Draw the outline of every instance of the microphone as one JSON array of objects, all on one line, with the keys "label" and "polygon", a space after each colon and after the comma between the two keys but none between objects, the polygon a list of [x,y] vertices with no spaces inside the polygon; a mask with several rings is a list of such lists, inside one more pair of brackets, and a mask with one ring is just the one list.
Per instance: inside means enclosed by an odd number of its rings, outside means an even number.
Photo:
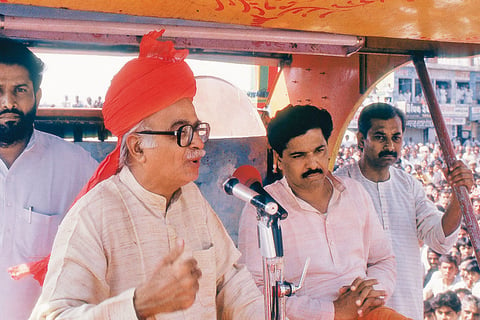
[{"label": "microphone", "polygon": [[244,165],[237,168],[234,172],[232,176],[238,179],[240,183],[246,186],[261,195],[265,196],[266,200],[272,202],[276,203],[278,206],[278,214],[281,220],[287,218],[288,214],[286,210],[263,188],[262,183],[262,179],[260,174],[258,170],[254,167],[250,165]]},{"label": "microphone", "polygon": [[265,196],[258,193],[244,185],[240,183],[238,179],[234,177],[231,177],[224,182],[223,186],[224,190],[227,194],[232,195],[246,202],[248,202],[270,215],[275,215],[278,210],[278,204],[274,201],[269,200]]}]

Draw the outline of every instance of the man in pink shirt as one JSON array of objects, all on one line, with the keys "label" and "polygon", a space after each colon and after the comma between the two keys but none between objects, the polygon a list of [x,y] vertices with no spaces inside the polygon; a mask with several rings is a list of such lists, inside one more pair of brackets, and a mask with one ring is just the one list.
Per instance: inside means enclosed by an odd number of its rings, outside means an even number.
[{"label": "man in pink shirt", "polygon": [[[361,315],[365,319],[406,319],[383,305],[393,291],[395,283],[395,260],[391,246],[379,222],[369,195],[354,179],[334,177],[328,170],[329,155],[327,142],[333,127],[332,120],[329,113],[314,106],[289,106],[277,113],[268,126],[268,141],[278,156],[278,167],[282,170],[284,178],[264,188],[287,210],[289,215],[282,223],[286,281],[298,283],[307,257],[311,259],[304,287],[293,296],[287,298],[286,310],[288,319],[355,319]],[[263,287],[262,268],[262,258],[257,245],[256,212],[254,207],[247,203],[240,220],[239,245],[244,260],[259,286]]]}]

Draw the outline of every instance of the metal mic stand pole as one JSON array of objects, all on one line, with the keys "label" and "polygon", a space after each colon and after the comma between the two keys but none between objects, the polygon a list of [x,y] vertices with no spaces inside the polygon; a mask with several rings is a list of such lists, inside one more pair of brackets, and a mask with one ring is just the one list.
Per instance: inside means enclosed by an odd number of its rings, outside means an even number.
[{"label": "metal mic stand pole", "polygon": [[301,277],[299,286],[297,286],[284,280],[284,268],[283,245],[279,214],[269,214],[261,209],[257,209],[257,225],[259,245],[261,252],[263,263],[264,293],[265,309],[265,320],[286,320],[286,296],[291,296],[302,287],[309,262],[308,258]]}]

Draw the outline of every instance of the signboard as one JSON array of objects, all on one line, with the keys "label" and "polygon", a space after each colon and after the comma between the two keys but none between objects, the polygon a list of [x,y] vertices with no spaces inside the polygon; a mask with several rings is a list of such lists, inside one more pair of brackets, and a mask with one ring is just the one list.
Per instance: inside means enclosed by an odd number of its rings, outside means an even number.
[{"label": "signboard", "polygon": [[406,125],[407,127],[419,129],[432,128],[434,127],[433,123],[431,119],[407,119],[406,121]]},{"label": "signboard", "polygon": [[466,119],[464,118],[446,117],[444,117],[445,124],[448,125],[464,125],[466,123]]},{"label": "signboard", "polygon": [[470,112],[469,120],[472,121],[480,121],[480,107],[476,106],[478,107],[471,107]]},{"label": "signboard", "polygon": [[469,107],[470,106],[466,105],[445,104],[441,105],[440,106],[441,111],[444,116],[457,117],[468,117],[469,115]]}]

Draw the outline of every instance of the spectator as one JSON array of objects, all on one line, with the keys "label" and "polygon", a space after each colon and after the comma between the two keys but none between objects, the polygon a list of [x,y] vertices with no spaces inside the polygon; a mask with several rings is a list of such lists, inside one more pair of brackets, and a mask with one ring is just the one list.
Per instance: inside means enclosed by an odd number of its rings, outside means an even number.
[{"label": "spectator", "polygon": [[441,293],[434,298],[432,302],[432,306],[435,311],[436,320],[459,320],[461,309],[461,302],[455,292],[451,291],[448,291]]},{"label": "spectator", "polygon": [[415,178],[419,181],[420,181],[423,186],[426,186],[430,181],[426,175],[425,175],[421,166],[422,165],[417,164],[415,165],[414,166],[414,171],[412,175]]},{"label": "spectator", "polygon": [[424,303],[424,315],[423,319],[426,320],[436,320],[435,317],[435,311],[432,306],[431,301],[432,300],[425,300]]},{"label": "spectator", "polygon": [[75,96],[75,101],[73,105],[71,106],[74,108],[83,108],[84,106],[84,105],[80,100],[79,96],[77,96],[79,95]]},{"label": "spectator", "polygon": [[[468,287],[465,285],[468,281],[467,266],[470,262],[471,261],[476,259],[473,257],[469,257],[463,260],[462,260],[459,266],[459,269],[460,281],[457,285],[457,287]],[[472,286],[468,289],[471,291],[472,290]]]},{"label": "spectator", "polygon": [[412,166],[409,164],[407,164],[404,169],[406,173],[411,174],[412,174]]},{"label": "spectator", "polygon": [[88,108],[92,108],[93,106],[93,102],[91,97],[87,97],[86,101],[86,105],[84,105]]},{"label": "spectator", "polygon": [[[469,168],[471,169],[473,174],[478,174],[479,172],[478,173],[477,163],[476,159],[474,160],[470,160],[468,163]],[[476,156],[474,156],[472,157],[476,158]]]},{"label": "spectator", "polygon": [[474,251],[470,240],[469,237],[464,237],[459,239],[458,238],[456,245],[457,248],[460,253],[461,260],[465,260],[468,257],[470,257],[474,255]]},{"label": "spectator", "polygon": [[472,206],[474,214],[478,222],[479,219],[480,221],[480,197],[476,197],[472,199]]},{"label": "spectator", "polygon": [[457,282],[459,281],[457,277],[458,269],[457,259],[451,255],[442,255],[439,260],[439,267],[440,277],[434,278],[431,279],[424,289],[424,300],[430,299],[431,297],[436,296],[441,293],[454,289]]},{"label": "spectator", "polygon": [[429,267],[424,278],[424,282],[423,286],[425,287],[430,280],[433,273],[437,271],[438,271],[439,263],[439,259],[441,255],[437,252],[430,248],[428,248],[427,253],[427,259]]},{"label": "spectator", "polygon": [[94,107],[97,108],[102,108],[103,106],[102,97],[100,96],[99,95],[97,99],[94,103]]},{"label": "spectator", "polygon": [[439,193],[439,197],[437,203],[436,202],[437,209],[441,211],[441,212],[445,212],[449,205],[451,201],[451,196],[452,194],[450,190],[448,189],[441,189]]},{"label": "spectator", "polygon": [[461,301],[462,306],[461,317],[462,320],[480,320],[480,300],[479,298],[472,295],[466,295]]}]

